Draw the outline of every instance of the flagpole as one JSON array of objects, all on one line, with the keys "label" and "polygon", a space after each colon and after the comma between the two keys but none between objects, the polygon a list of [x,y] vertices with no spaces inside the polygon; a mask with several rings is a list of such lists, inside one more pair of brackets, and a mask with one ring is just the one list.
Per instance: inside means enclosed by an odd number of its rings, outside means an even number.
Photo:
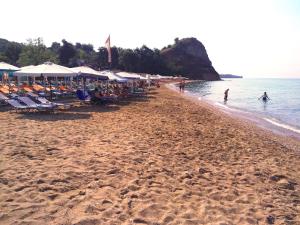
[{"label": "flagpole", "polygon": [[112,68],[112,56],[111,52],[110,39],[110,34],[105,42],[105,45],[107,49],[108,56],[108,60],[109,70],[113,69]]}]

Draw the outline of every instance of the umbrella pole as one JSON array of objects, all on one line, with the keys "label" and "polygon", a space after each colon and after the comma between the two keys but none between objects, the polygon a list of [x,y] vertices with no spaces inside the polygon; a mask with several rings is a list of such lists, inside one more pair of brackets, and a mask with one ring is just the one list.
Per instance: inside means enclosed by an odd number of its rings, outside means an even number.
[{"label": "umbrella pole", "polygon": [[86,84],[86,80],[87,79],[83,78],[83,82],[84,90],[83,91],[85,96]]},{"label": "umbrella pole", "polygon": [[107,83],[106,90],[106,94],[110,93],[108,91],[109,86],[109,82],[107,80],[106,85]]},{"label": "umbrella pole", "polygon": [[9,90],[9,94],[11,94],[11,88],[10,79],[8,75],[8,82]]},{"label": "umbrella pole", "polygon": [[50,89],[50,99],[52,102],[52,93],[51,80],[49,81]]},{"label": "umbrella pole", "polygon": [[20,84],[20,78],[21,77],[17,76],[17,84],[18,90],[19,92]]}]

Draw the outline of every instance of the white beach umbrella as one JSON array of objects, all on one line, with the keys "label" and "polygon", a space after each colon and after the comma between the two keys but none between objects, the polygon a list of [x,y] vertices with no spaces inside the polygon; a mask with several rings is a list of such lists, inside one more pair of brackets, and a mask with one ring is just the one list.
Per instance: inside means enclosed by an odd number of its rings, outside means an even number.
[{"label": "white beach umbrella", "polygon": [[121,77],[114,73],[115,72],[109,71],[100,71],[99,74],[103,75],[108,77],[110,81],[125,82],[129,81],[127,80],[129,79],[123,78]]},{"label": "white beach umbrella", "polygon": [[118,72],[117,75],[123,78],[130,79],[143,79],[143,77],[138,74],[125,72]]},{"label": "white beach umbrella", "polygon": [[102,80],[106,80],[110,79],[106,76],[100,73],[100,71],[97,71],[89,67],[85,66],[81,66],[79,67],[75,67],[71,68],[72,71],[78,73],[78,75],[83,76],[81,77],[94,78],[98,78]]},{"label": "white beach umbrella", "polygon": [[62,66],[49,62],[45,62],[45,63],[40,65],[34,66],[29,66],[25,68],[20,70],[21,71],[14,72],[14,75],[19,77],[26,76],[35,77],[39,77],[42,75],[45,77],[72,77],[77,75],[77,73],[72,71],[71,69],[66,67]]},{"label": "white beach umbrella", "polygon": [[20,69],[17,67],[4,62],[0,62],[0,70],[10,70],[15,71]]}]

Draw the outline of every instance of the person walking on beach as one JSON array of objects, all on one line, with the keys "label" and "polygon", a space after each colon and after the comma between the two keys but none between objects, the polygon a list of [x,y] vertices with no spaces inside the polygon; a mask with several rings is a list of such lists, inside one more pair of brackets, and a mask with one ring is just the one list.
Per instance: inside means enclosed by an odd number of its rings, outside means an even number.
[{"label": "person walking on beach", "polygon": [[269,100],[270,100],[270,99],[267,94],[267,92],[263,92],[265,93],[259,98],[258,99],[258,100],[262,99],[265,103],[266,102]]},{"label": "person walking on beach", "polygon": [[228,96],[229,88],[225,90],[224,95],[224,101],[226,102],[228,100]]},{"label": "person walking on beach", "polygon": [[185,81],[183,79],[182,84],[182,92],[184,92],[185,86]]},{"label": "person walking on beach", "polygon": [[180,81],[179,85],[179,89],[181,93],[182,91],[182,81]]}]

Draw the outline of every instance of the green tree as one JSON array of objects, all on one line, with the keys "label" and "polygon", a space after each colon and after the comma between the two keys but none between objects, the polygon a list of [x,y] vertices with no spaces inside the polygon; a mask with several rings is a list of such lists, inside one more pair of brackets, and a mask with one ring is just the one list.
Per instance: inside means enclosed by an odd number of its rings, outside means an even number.
[{"label": "green tree", "polygon": [[132,72],[137,71],[138,63],[138,58],[136,53],[131,49],[119,49],[119,68],[126,71]]},{"label": "green tree", "polygon": [[59,49],[61,48],[61,44],[57,42],[53,42],[50,48],[50,50],[56,54],[57,56],[59,53]]},{"label": "green tree", "polygon": [[101,68],[102,69],[107,69],[109,68],[108,61],[108,56],[106,48],[102,47],[101,46],[98,50],[97,55],[97,66]]},{"label": "green tree", "polygon": [[75,45],[75,50],[76,52],[74,57],[70,59],[70,64],[74,66],[79,66],[86,65],[88,66],[97,68],[97,65],[94,65],[95,61],[96,51],[95,53],[93,45],[89,44],[85,44],[77,43]]},{"label": "green tree", "polygon": [[51,61],[52,62],[57,63],[57,56],[51,50],[47,49],[43,42],[42,38],[38,38],[36,39],[29,39],[22,49],[20,56],[18,60],[18,64],[21,66],[33,65],[37,65],[43,63],[47,61]]},{"label": "green tree", "polygon": [[8,62],[8,58],[3,54],[0,54],[0,62],[4,61],[2,62]]},{"label": "green tree", "polygon": [[59,53],[59,60],[61,65],[66,66],[74,66],[74,59],[71,59],[76,55],[76,51],[75,48],[72,43],[67,42],[64,38],[62,41],[63,44],[59,50],[58,55]]},{"label": "green tree", "polygon": [[93,45],[89,44],[82,44],[81,47],[82,50],[87,53],[90,54],[94,52],[95,52],[94,49]]},{"label": "green tree", "polygon": [[8,62],[8,63],[16,65],[19,58],[20,54],[22,50],[22,45],[18,43],[14,42],[10,42],[7,47],[7,48],[4,53],[7,58]]}]

